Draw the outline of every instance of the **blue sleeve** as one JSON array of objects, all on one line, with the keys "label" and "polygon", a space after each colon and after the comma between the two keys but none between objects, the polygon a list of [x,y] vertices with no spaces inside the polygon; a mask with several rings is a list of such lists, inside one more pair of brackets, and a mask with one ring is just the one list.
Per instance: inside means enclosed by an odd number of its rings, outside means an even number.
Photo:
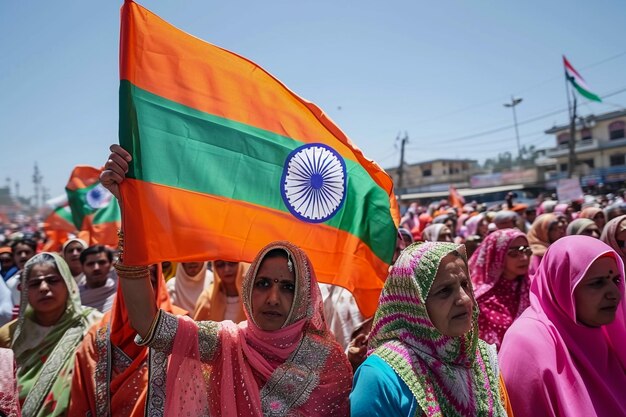
[{"label": "blue sleeve", "polygon": [[418,408],[416,400],[407,386],[389,365],[377,356],[370,356],[357,370],[354,378],[353,389],[350,396],[351,416],[356,417],[414,416]]}]

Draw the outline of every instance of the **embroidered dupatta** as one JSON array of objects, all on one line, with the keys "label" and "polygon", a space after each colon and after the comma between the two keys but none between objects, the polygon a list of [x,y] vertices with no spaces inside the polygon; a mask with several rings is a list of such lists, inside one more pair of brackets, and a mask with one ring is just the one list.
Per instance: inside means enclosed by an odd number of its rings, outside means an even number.
[{"label": "embroidered dupatta", "polygon": [[474,302],[473,315],[473,326],[469,332],[459,337],[449,337],[442,334],[433,326],[426,309],[425,301],[442,259],[454,251],[460,252],[465,261],[465,251],[462,245],[440,242],[415,243],[404,250],[392,268],[382,291],[369,340],[369,353],[378,356],[390,365],[411,390],[421,409],[417,415],[442,417],[461,416],[505,416],[506,412],[500,399],[497,358],[494,349],[478,339],[478,309]]},{"label": "embroidered dupatta", "polygon": [[[258,416],[284,416],[295,415],[318,416],[347,416],[349,412],[348,400],[352,379],[352,371],[345,355],[328,330],[323,317],[322,299],[314,273],[305,252],[287,242],[276,242],[264,247],[252,264],[244,280],[242,293],[247,320],[237,325],[231,322],[195,322],[187,318],[176,318],[160,311],[154,331],[143,342],[151,346],[150,371],[150,386],[147,414],[152,417],[165,415]],[[273,249],[285,250],[294,264],[296,287],[291,311],[283,328],[276,331],[264,331],[254,323],[251,300],[255,276],[266,254]]]}]

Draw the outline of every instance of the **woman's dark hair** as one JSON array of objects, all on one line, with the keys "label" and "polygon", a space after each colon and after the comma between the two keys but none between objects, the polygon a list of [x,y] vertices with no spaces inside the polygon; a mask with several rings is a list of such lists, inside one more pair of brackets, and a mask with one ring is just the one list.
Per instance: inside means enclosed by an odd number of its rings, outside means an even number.
[{"label": "woman's dark hair", "polygon": [[20,244],[29,246],[33,251],[34,252],[36,252],[36,249],[37,245],[35,241],[31,239],[27,238],[22,238],[14,241],[10,244],[11,249],[15,254],[15,248]]},{"label": "woman's dark hair", "polygon": [[39,265],[47,265],[53,267],[60,273],[56,260],[51,254],[47,253],[41,253],[32,257],[26,264],[24,269],[25,279],[28,280],[31,271],[34,266]]}]

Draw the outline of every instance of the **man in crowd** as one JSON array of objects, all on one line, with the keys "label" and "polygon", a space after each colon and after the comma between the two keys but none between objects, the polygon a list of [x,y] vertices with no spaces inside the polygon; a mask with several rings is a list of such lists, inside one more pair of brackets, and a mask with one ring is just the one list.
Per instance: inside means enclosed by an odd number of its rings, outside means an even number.
[{"label": "man in crowd", "polygon": [[111,268],[113,259],[112,251],[103,245],[96,245],[86,248],[80,255],[80,260],[84,275],[80,279],[78,283],[81,300],[83,305],[95,308],[104,313],[110,310],[117,290],[118,280],[114,269]]},{"label": "man in crowd", "polygon": [[0,247],[0,274],[5,282],[12,276],[16,274],[18,270],[13,257],[12,249],[8,246],[3,246],[5,247]]},{"label": "man in crowd", "polygon": [[36,253],[36,243],[34,240],[27,238],[20,238],[12,242],[11,246],[14,262],[19,271],[10,277],[6,282],[7,286],[11,292],[12,300],[14,308],[13,312],[16,314],[19,312],[20,298],[20,277],[25,265]]}]

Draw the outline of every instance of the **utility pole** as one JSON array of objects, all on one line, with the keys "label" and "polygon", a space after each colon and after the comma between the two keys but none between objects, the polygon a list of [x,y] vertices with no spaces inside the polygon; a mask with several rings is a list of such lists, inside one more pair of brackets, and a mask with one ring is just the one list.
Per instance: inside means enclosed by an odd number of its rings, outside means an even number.
[{"label": "utility pole", "polygon": [[573,100],[573,104],[570,110],[570,134],[569,147],[568,170],[568,178],[572,178],[575,174],[576,162],[575,143],[576,135],[576,128],[575,124],[576,118],[576,110],[577,104],[576,97],[574,94]]},{"label": "utility pole", "polygon": [[395,140],[401,142],[400,146],[401,148],[400,157],[400,161],[398,171],[398,187],[399,193],[403,189],[404,163],[404,158],[405,146],[408,141],[408,135],[406,131],[404,137],[404,138],[400,139],[400,133]]},{"label": "utility pole", "polygon": [[34,189],[35,195],[35,201],[34,205],[37,210],[40,206],[40,189],[43,177],[42,177],[38,168],[37,162],[35,162],[33,178]]},{"label": "utility pole", "polygon": [[518,153],[518,160],[520,167],[521,165],[522,159],[520,143],[518,128],[518,124],[516,115],[516,111],[515,107],[524,100],[521,98],[514,98],[512,94],[510,103],[504,103],[504,107],[512,108],[513,112],[514,120],[514,125],[516,136],[517,145]]}]

